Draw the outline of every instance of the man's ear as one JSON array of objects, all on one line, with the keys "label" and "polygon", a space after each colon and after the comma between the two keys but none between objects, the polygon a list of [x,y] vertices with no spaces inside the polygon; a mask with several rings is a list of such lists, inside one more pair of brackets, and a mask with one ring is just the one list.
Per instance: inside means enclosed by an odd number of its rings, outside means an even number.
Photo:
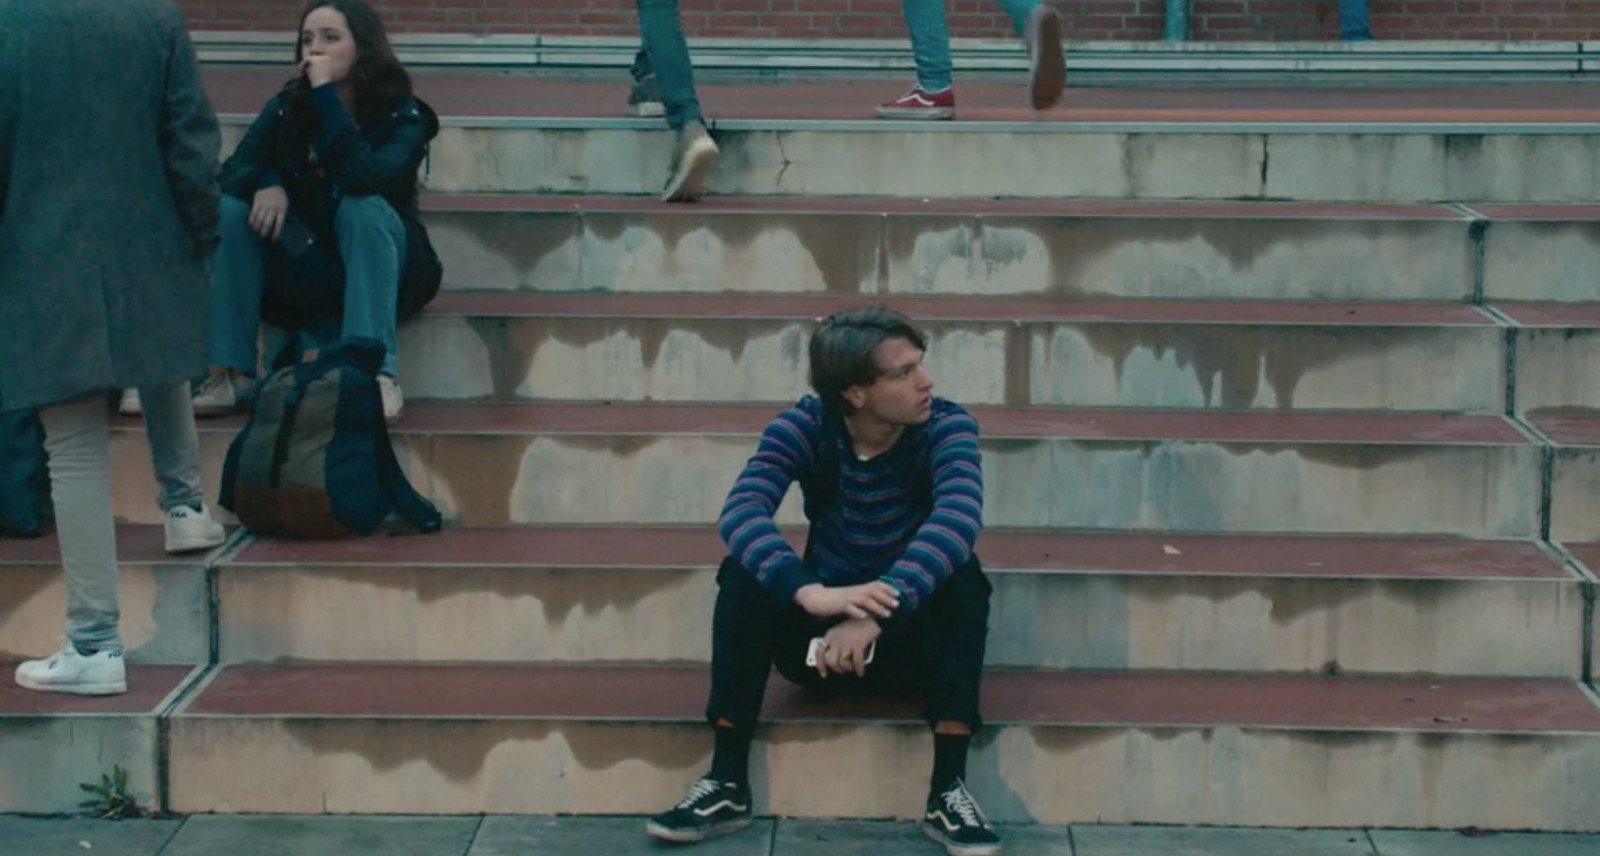
[{"label": "man's ear", "polygon": [[863,387],[859,386],[847,387],[841,394],[841,399],[853,410],[859,410],[864,406],[866,399],[866,393]]}]

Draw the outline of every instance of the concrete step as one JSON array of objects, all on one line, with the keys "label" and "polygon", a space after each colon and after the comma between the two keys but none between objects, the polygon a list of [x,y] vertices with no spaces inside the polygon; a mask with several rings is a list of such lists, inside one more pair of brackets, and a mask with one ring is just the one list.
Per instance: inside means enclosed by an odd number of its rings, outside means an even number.
[{"label": "concrete step", "polygon": [[1600,262],[1600,205],[1588,204],[1543,205],[1500,204],[1487,203],[1460,207],[1465,211],[1488,222],[1482,266],[1484,296],[1491,300],[1513,302],[1583,302],[1597,299],[1591,283],[1596,264]]},{"label": "concrete step", "polygon": [[1595,493],[1600,490],[1600,413],[1579,409],[1537,411],[1531,414],[1527,421],[1551,443],[1550,513],[1548,538],[1562,542],[1600,541],[1600,496]]},{"label": "concrete step", "polygon": [[[993,820],[1062,823],[1078,821],[1315,826],[1359,825],[1591,830],[1600,824],[1600,708],[1578,683],[1534,680],[1422,680],[994,671],[985,679],[983,708],[988,728],[974,746],[968,779]],[[708,764],[711,734],[701,718],[709,677],[702,668],[642,668],[231,666],[220,669],[168,722],[170,809],[180,812],[642,814],[668,807]],[[930,745],[915,702],[850,702],[805,694],[778,680],[771,682],[752,766],[758,813],[817,817],[907,817],[921,810]],[[863,772],[836,787],[817,788],[843,769]],[[889,768],[903,775],[869,775]]]},{"label": "concrete step", "polygon": [[[1124,529],[1218,532],[1430,533],[1495,538],[1535,538],[1541,531],[1542,449],[1505,417],[1412,413],[1253,413],[974,407],[984,433],[987,524],[994,527]],[[417,405],[410,407],[395,433],[414,486],[435,499],[452,523],[468,526],[571,524],[710,524],[776,408],[769,405]],[[135,522],[156,521],[144,436],[127,421],[119,423],[112,450],[119,517]],[[216,485],[225,451],[242,420],[204,422],[200,452],[208,489]],[[802,521],[794,491],[778,518],[789,524]]]},{"label": "concrete step", "polygon": [[[1583,87],[1423,88],[1390,91],[1262,89],[1199,93],[1192,89],[1071,91],[1063,108],[1041,113],[1027,108],[1019,88],[963,84],[962,122],[895,122],[872,118],[873,106],[902,94],[910,81],[900,77],[765,81],[704,88],[707,123],[723,152],[707,183],[710,193],[723,196],[1068,197],[1163,199],[1278,199],[1300,201],[1380,201],[1585,202],[1600,198],[1600,143]],[[675,139],[659,120],[622,119],[626,82],[557,76],[437,72],[418,75],[418,91],[446,116],[425,176],[428,189],[445,192],[658,194],[665,183]],[[285,76],[277,69],[211,69],[208,86],[237,137]]]},{"label": "concrete step", "polygon": [[[1569,556],[1576,560],[1576,570],[1587,578],[1588,600],[1593,604],[1600,596],[1600,542],[1570,542],[1561,545],[1561,549]],[[1600,675],[1600,644],[1600,620],[1590,619],[1589,623],[1590,637],[1586,639],[1585,662],[1588,683],[1593,686]]]},{"label": "concrete step", "polygon": [[[1251,409],[1379,409],[1504,412],[1507,337],[1494,316],[1464,304],[1239,302],[1233,301],[1065,301],[1046,298],[896,298],[888,304],[913,316],[929,335],[928,365],[942,395],[970,404]],[[882,302],[829,296],[448,294],[401,332],[402,382],[410,399],[473,401],[616,401],[791,402],[808,391],[806,347],[816,319],[848,306]]]},{"label": "concrete step", "polygon": [[88,797],[79,785],[96,783],[119,767],[127,772],[128,792],[144,807],[159,807],[162,799],[161,770],[165,761],[161,717],[207,668],[203,666],[131,665],[128,671],[129,693],[116,697],[83,697],[27,691],[16,686],[11,678],[16,662],[4,659],[0,664],[0,813],[64,814],[81,812],[79,803]]},{"label": "concrete step", "polygon": [[[878,295],[930,294],[1210,299],[1413,300],[1466,301],[1472,299],[1485,219],[1454,206],[1340,203],[1141,201],[1070,198],[996,200],[947,188],[928,198],[711,197],[691,207],[621,196],[431,194],[424,197],[425,218],[452,289],[677,293],[814,293]],[[1540,292],[1539,271],[1560,277],[1589,257],[1581,243],[1542,248],[1553,256],[1502,271],[1532,293]]]},{"label": "concrete step", "polygon": [[[1333,538],[988,530],[978,549],[995,589],[987,661],[990,667],[1356,673],[1419,673],[1576,678],[1582,674],[1586,607],[1579,577],[1534,542],[1391,538]],[[507,529],[451,529],[423,539],[382,537],[327,543],[256,539],[216,570],[220,661],[228,662],[708,663],[716,569],[726,549],[710,527],[540,527]]]},{"label": "concrete step", "polygon": [[[213,614],[207,569],[217,553],[174,556],[164,553],[161,525],[124,525],[117,526],[118,572],[122,634],[128,660],[135,663],[202,664],[210,661]],[[65,588],[57,539],[53,534],[33,540],[0,539],[0,661],[47,656],[65,642]],[[10,675],[0,675],[0,682],[9,682]]]},{"label": "concrete step", "polygon": [[1575,408],[1600,409],[1600,389],[1596,388],[1590,369],[1600,357],[1600,303],[1535,303],[1507,302],[1494,304],[1494,312],[1515,324],[1513,348],[1515,370],[1514,409],[1522,414],[1535,414]]}]

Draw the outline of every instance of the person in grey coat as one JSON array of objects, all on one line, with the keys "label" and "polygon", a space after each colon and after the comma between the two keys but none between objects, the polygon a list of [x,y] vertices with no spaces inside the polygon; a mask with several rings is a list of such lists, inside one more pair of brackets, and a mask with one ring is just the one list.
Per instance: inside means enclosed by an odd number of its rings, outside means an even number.
[{"label": "person in grey coat", "polygon": [[208,276],[205,262],[217,243],[219,130],[181,13],[170,0],[0,0],[0,407],[41,411],[67,592],[67,644],[53,656],[19,665],[15,680],[27,689],[99,695],[127,690],[118,623],[117,558],[111,503],[107,390],[139,386],[165,519],[166,548],[174,553],[219,546],[226,534],[204,506],[188,380],[206,369]]}]

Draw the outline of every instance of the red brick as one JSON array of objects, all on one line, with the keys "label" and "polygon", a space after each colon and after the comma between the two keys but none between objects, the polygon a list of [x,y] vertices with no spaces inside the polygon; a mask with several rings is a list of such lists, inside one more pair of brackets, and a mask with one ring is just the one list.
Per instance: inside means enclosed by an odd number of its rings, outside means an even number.
[{"label": "red brick", "polygon": [[[1371,0],[1374,27],[1385,38],[1558,39],[1600,39],[1600,0]],[[536,30],[553,34],[632,35],[636,30],[634,0],[376,0],[381,15],[396,32],[466,32],[480,34]],[[859,38],[903,39],[900,0],[682,0],[687,35],[694,37]],[[1336,30],[1336,0],[1194,0],[1190,31],[1196,40],[1333,38]],[[1066,20],[1073,39],[1157,38],[1164,22],[1164,0],[1051,0]],[[289,30],[298,16],[301,0],[178,0],[195,29]],[[953,37],[1010,37],[1012,28],[993,0],[948,0]]]}]

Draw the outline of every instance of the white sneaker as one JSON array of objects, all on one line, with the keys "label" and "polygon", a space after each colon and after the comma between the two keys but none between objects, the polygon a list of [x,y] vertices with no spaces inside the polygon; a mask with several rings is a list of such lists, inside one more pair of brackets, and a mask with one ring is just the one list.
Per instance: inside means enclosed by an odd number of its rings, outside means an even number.
[{"label": "white sneaker", "polygon": [[231,371],[216,375],[208,375],[204,382],[194,390],[192,400],[195,417],[213,417],[229,415],[242,408],[239,396]]},{"label": "white sneaker", "polygon": [[673,162],[673,172],[663,193],[662,200],[668,202],[686,202],[695,200],[702,195],[706,178],[718,154],[718,149],[701,122],[697,121],[690,123],[681,131]]},{"label": "white sneaker", "polygon": [[46,659],[22,662],[16,669],[15,678],[17,685],[29,690],[86,695],[112,695],[127,692],[125,664],[120,652],[101,651],[89,656],[82,655],[69,643],[54,655]]},{"label": "white sneaker", "polygon": [[208,549],[221,545],[226,539],[226,529],[211,516],[204,504],[198,512],[189,506],[178,506],[169,511],[164,522],[166,552],[175,554]]},{"label": "white sneaker", "polygon": [[386,424],[392,425],[398,421],[403,412],[404,406],[404,401],[402,389],[394,377],[386,374],[379,374],[378,380],[384,416]]},{"label": "white sneaker", "polygon": [[119,414],[127,416],[142,416],[142,406],[140,396],[137,388],[131,387],[123,390],[118,409]]}]

